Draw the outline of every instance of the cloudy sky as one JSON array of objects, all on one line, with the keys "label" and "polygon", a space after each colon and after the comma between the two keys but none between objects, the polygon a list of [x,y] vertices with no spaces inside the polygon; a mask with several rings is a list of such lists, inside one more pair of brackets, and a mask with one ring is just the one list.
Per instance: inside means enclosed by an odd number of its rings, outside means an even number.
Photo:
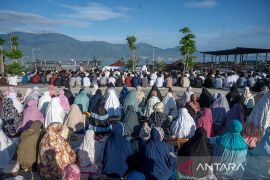
[{"label": "cloudy sky", "polygon": [[95,1],[79,0],[0,0],[0,33],[19,31],[39,33],[46,32],[53,32],[65,34],[80,40],[87,41],[95,40],[116,43],[126,43],[125,39],[127,35],[135,35],[139,42],[149,43],[155,46],[164,48],[168,48],[177,46],[181,37],[179,31],[180,27],[189,26],[196,36],[198,50],[211,50],[228,48],[232,48],[237,46],[270,48],[270,0],[164,0],[97,0]]}]

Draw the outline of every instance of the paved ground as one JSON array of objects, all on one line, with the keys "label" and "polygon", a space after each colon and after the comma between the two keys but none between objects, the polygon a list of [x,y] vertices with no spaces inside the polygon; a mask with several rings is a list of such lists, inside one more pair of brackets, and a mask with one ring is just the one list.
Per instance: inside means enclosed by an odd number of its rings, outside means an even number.
[{"label": "paved ground", "polygon": [[[42,93],[47,90],[47,85],[39,84],[38,85],[28,84],[30,85],[16,86],[16,88],[20,93],[24,94],[28,87],[29,88],[34,88],[32,87],[37,86],[40,88],[40,92]],[[178,87],[179,86],[174,86],[173,88],[176,92],[178,96],[182,96],[183,94],[186,90],[186,88]],[[216,93],[220,93],[224,94],[224,95],[228,93],[228,89],[223,89],[219,90],[215,89],[209,89],[209,90],[212,94]],[[192,91],[198,96],[200,95],[201,91],[202,88],[192,88]],[[168,91],[168,88],[159,88],[162,95],[163,96],[165,96]],[[75,87],[70,90],[74,93],[73,94],[79,93],[80,87]],[[150,87],[146,87],[148,88],[142,88],[142,89],[146,94],[147,95],[150,90]],[[0,89],[3,93],[6,89],[7,90],[8,87],[0,87]],[[121,91],[122,87],[116,87],[118,94]],[[86,91],[90,93],[92,88],[86,88]],[[100,89],[104,92],[106,88],[107,87],[101,87]],[[61,88],[57,88],[56,86],[56,91]],[[135,89],[133,88],[128,88],[131,89]]]}]

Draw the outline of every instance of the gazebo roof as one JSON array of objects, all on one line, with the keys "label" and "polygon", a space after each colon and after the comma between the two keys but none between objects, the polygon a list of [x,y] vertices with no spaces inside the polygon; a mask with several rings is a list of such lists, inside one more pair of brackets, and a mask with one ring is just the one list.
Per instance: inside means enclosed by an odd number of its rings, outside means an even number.
[{"label": "gazebo roof", "polygon": [[112,66],[118,67],[125,66],[125,62],[120,60],[119,60],[114,63],[109,66]]},{"label": "gazebo roof", "polygon": [[200,52],[204,54],[217,55],[229,55],[246,54],[250,54],[265,53],[269,53],[270,51],[270,49],[254,48],[237,47],[236,48],[223,50],[211,51],[206,51]]}]

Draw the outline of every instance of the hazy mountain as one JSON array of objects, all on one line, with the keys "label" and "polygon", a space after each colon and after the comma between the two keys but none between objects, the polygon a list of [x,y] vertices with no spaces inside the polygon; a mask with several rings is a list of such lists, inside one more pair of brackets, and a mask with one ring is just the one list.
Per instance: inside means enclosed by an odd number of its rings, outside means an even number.
[{"label": "hazy mountain", "polygon": [[[52,33],[37,34],[31,33],[15,32],[11,35],[19,35],[19,49],[23,50],[24,54],[24,59],[32,60],[32,48],[36,48],[41,50],[35,51],[35,59],[50,60],[59,60],[63,61],[72,59],[77,60],[88,60],[95,56],[98,60],[102,60],[104,64],[108,64],[120,58],[129,58],[130,54],[127,44],[114,44],[106,42],[100,41],[80,41],[68,36],[62,34]],[[168,61],[173,61],[179,58],[180,54],[179,53],[178,47],[165,49],[160,48],[156,47],[154,50],[156,60],[159,57]],[[152,45],[144,43],[138,43],[136,53],[137,57],[141,57],[144,59],[148,58],[151,63],[152,59],[153,51]],[[4,38],[6,41],[4,48],[7,49],[8,47],[8,34],[0,34],[0,37]]]}]

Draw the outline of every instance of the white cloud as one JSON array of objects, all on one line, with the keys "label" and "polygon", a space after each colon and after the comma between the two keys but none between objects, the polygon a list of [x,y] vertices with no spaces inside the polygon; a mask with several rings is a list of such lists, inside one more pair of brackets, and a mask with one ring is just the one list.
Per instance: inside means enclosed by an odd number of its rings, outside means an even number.
[{"label": "white cloud", "polygon": [[50,19],[44,16],[39,15],[31,13],[20,12],[5,10],[0,10],[0,32],[21,31],[28,31],[43,30],[47,31],[48,30],[50,31],[60,26],[67,26],[71,27],[82,28],[88,27],[91,23],[79,20],[69,19],[59,18],[61,19]]},{"label": "white cloud", "polygon": [[197,1],[187,2],[185,5],[186,7],[191,8],[212,8],[216,6],[217,4],[216,0],[205,0],[201,1]]},{"label": "white cloud", "polygon": [[84,28],[88,28],[94,23],[98,21],[102,21],[114,19],[118,18],[127,19],[131,18],[126,13],[132,10],[132,9],[123,6],[119,7],[109,7],[104,5],[100,3],[89,3],[85,6],[67,5],[60,5],[53,2],[49,0],[49,2],[57,6],[61,6],[67,8],[71,13],[59,14],[55,14],[55,18],[50,18],[36,14],[32,13],[7,10],[0,10],[0,32],[23,31],[38,31],[42,30],[49,31],[56,30],[57,27],[63,27]]},{"label": "white cloud", "polygon": [[100,3],[89,3],[85,6],[80,6],[62,5],[62,6],[71,10],[75,12],[72,13],[67,15],[63,15],[66,17],[70,17],[71,18],[84,20],[93,21],[101,21],[113,19],[118,18],[126,18],[130,17],[125,13],[128,11],[130,11],[130,9],[125,7],[118,7],[114,8],[106,6]]}]

